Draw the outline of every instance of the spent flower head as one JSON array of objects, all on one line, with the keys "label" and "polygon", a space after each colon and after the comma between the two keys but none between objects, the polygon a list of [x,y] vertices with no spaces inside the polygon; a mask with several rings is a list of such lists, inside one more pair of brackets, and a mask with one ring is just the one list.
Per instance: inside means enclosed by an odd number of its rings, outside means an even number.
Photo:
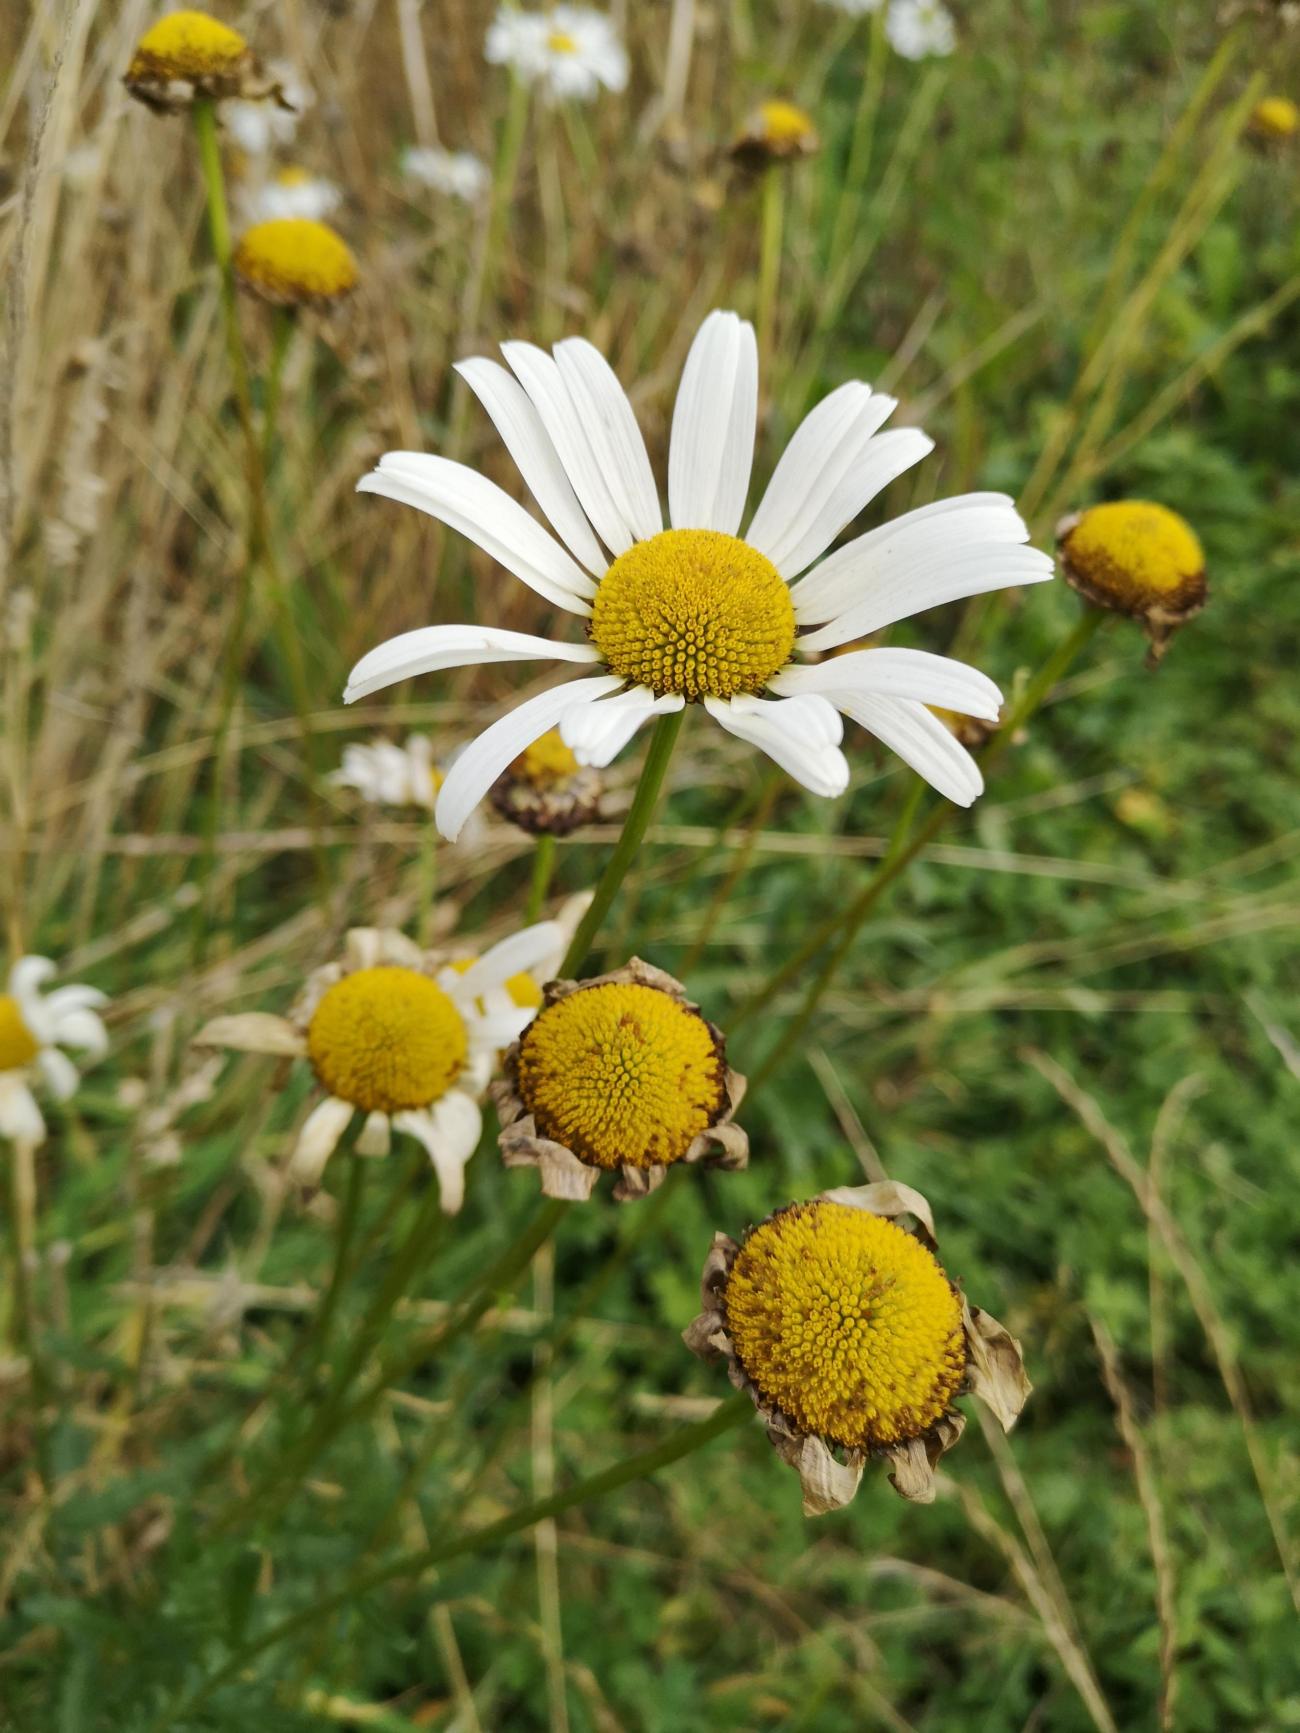
[{"label": "spent flower head", "polygon": [[158,112],[168,113],[187,109],[198,99],[238,99],[257,101],[279,97],[278,83],[263,74],[244,36],[203,11],[186,9],[169,13],[150,27],[138,42],[123,80],[131,94]]},{"label": "spent flower head", "polygon": [[292,307],[325,306],[340,300],[354,288],[359,277],[355,258],[342,238],[324,222],[306,217],[280,217],[257,223],[243,234],[235,250],[234,267],[240,281],[251,293],[272,304]]},{"label": "spent flower head", "polygon": [[748,1138],[731,1120],[744,1095],[745,1080],[727,1066],[723,1033],[703,1017],[674,978],[634,958],[623,968],[588,981],[550,981],[539,1013],[505,1057],[504,1076],[491,1089],[501,1122],[500,1148],[506,1166],[536,1166],[547,1197],[587,1200],[603,1171],[619,1173],[614,1199],[625,1202],[653,1191],[678,1161],[741,1168],[748,1160]]},{"label": "spent flower head", "polygon": [[42,997],[41,986],[57,972],[53,961],[40,955],[19,956],[9,971],[6,989],[0,996],[0,1136],[37,1145],[44,1140],[47,1130],[32,1086],[38,1082],[58,1102],[71,1098],[79,1083],[79,1071],[63,1050],[66,1046],[85,1054],[92,1060],[103,1057],[108,1046],[105,1028],[97,1012],[107,1002],[104,993],[87,985],[65,985]]},{"label": "spent flower head", "polygon": [[550,730],[531,743],[507,768],[491,788],[491,802],[501,817],[532,835],[567,835],[597,817],[604,789],[604,779],[598,771],[581,765],[556,728]]},{"label": "spent flower head", "polygon": [[602,13],[581,6],[558,5],[545,12],[528,12],[505,6],[499,10],[486,35],[485,54],[489,63],[507,66],[524,83],[537,86],[547,101],[594,100],[602,87],[621,93],[628,80],[628,58],[614,23]]},{"label": "spent flower head", "polygon": [[733,155],[745,163],[757,166],[774,161],[786,161],[815,154],[820,147],[820,141],[815,125],[806,111],[790,101],[774,98],[761,101],[749,115],[733,144]]},{"label": "spent flower head", "polygon": [[979,768],[927,706],[996,719],[1002,695],[981,672],[943,656],[895,646],[813,659],[939,604],[1052,576],[1052,559],[1025,544],[1029,532],[1006,495],[979,492],[922,506],[821,556],[876,495],[932,450],[933,442],[916,427],[881,431],[897,402],[859,382],[844,383],[809,413],[791,439],[742,538],[757,422],[758,366],[754,329],[731,312],[708,316],[691,346],[676,401],[668,460],[669,529],[633,408],[611,367],[590,343],[567,338],[550,355],[522,341],[502,345],[510,371],[487,359],[468,359],[457,368],[492,418],[557,537],[487,477],[449,459],[413,452],[389,452],[358,487],[426,512],[468,536],[553,606],[585,623],[582,643],[482,625],[443,625],[411,630],[372,651],[354,668],[344,697],[351,702],[413,675],[480,663],[548,658],[587,666],[589,677],[558,685],[519,705],[468,745],[449,772],[435,809],[438,828],[452,839],[504,770],[538,737],[556,726],[580,763],[603,769],[650,718],[698,703],[724,730],[759,748],[816,795],[842,795],[851,774],[841,747],[844,714],[871,732],[948,798],[968,806],[983,790]]},{"label": "spent flower head", "polygon": [[854,1496],[869,1457],[890,1461],[892,1483],[903,1497],[924,1503],[934,1499],[934,1465],[961,1435],[966,1419],[952,1404],[964,1392],[982,1398],[1005,1428],[1013,1424],[1030,1390],[1018,1343],[989,1315],[970,1305],[939,1263],[930,1208],[921,1193],[892,1182],[829,1191],[806,1203],[787,1205],[747,1232],[741,1243],[717,1233],[702,1275],[703,1310],[683,1334],[688,1346],[703,1359],[724,1359],[732,1384],[750,1395],[778,1454],[800,1473],[806,1515],[839,1508]]},{"label": "spent flower head", "polygon": [[1065,580],[1094,606],[1140,620],[1149,640],[1148,665],[1154,667],[1163,656],[1174,633],[1205,606],[1208,596],[1204,554],[1198,538],[1182,516],[1156,502],[1126,499],[1097,505],[1063,519],[1057,528],[1059,562]]},{"label": "spent flower head", "polygon": [[1283,95],[1271,95],[1262,99],[1252,111],[1249,122],[1249,129],[1254,136],[1262,141],[1277,144],[1292,141],[1300,130],[1300,105]]},{"label": "spent flower head", "polygon": [[437,1173],[444,1211],[455,1214],[463,1203],[464,1169],[482,1134],[480,1104],[499,1050],[515,1039],[531,1019],[540,999],[540,984],[531,978],[526,992],[520,982],[535,969],[553,970],[564,949],[565,933],[555,922],[542,922],[501,941],[474,961],[420,948],[393,930],[355,929],[348,934],[342,958],[313,972],[287,1017],[255,1012],[218,1017],[195,1037],[199,1044],[308,1060],[325,1095],[302,1126],[289,1164],[292,1179],[313,1187],[354,1116],[364,1116],[357,1147],[361,1154],[386,1155],[393,1130],[414,1137],[424,1146]]}]

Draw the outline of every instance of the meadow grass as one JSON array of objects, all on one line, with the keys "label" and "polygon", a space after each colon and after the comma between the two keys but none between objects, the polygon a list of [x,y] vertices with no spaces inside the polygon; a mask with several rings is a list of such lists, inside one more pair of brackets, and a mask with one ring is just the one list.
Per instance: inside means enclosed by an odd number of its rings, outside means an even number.
[{"label": "meadow grass", "polygon": [[[230,12],[265,58],[287,57],[316,92],[290,156],[344,189],[335,223],[362,274],[348,302],[287,324],[251,301],[237,308],[259,429],[277,347],[277,399],[254,490],[192,128],[132,105],[119,80],[150,14],[137,0],[72,0],[0,19],[0,252],[8,283],[0,396],[5,941],[109,992],[112,1052],[62,1109],[36,1159],[36,1255],[5,1262],[12,1345],[0,1367],[0,1727],[22,1733],[179,1728],[576,1729],[1269,1729],[1298,1725],[1295,1175],[1300,544],[1297,157],[1246,135],[1259,95],[1297,90],[1296,38],[1254,12],[1228,25],[1200,4],[960,6],[956,54],[912,65],[874,30],[814,3],[625,7],[632,84],[589,105],[532,105],[481,57],[489,10],[467,0]],[[410,683],[347,711],[339,695],[356,657],[394,632],[446,619],[542,630],[542,605],[464,540],[353,485],[392,446],[457,455],[515,490],[511,465],[449,364],[512,336],[589,335],[627,383],[659,472],[684,351],[712,306],[758,318],[765,354],[757,482],[811,402],[850,377],[889,389],[938,448],[871,509],[870,522],[966,488],[1006,489],[1047,548],[1059,515],[1100,497],[1153,497],[1187,516],[1205,544],[1212,600],[1151,674],[1135,626],[1108,619],[998,755],[982,801],[945,819],[866,919],[814,1003],[815,963],[779,976],[812,929],[850,904],[890,849],[915,779],[859,734],[848,795],[821,802],[689,713],[657,814],[593,951],[601,968],[639,954],[680,975],[754,1077],[746,1173],[680,1172],[648,1204],[542,1212],[531,1176],[503,1171],[490,1134],[469,1168],[464,1212],[441,1217],[423,1152],[400,1139],[384,1164],[337,1158],[309,1201],[284,1176],[292,1135],[315,1096],[306,1067],[190,1046],[210,1016],[285,1006],[352,925],[400,925],[487,942],[520,925],[535,881],[530,839],[494,820],[474,846],[429,848],[428,819],[369,810],[325,778],[347,741],[423,730],[448,752],[545,675],[474,669]],[[794,1479],[748,1425],[673,1463],[678,1427],[722,1428],[726,1381],[683,1349],[707,1244],[786,1201],[889,1173],[932,1199],[948,1268],[1020,1338],[1036,1391],[1011,1437],[974,1419],[928,1508],[896,1500],[876,1467],[845,1512],[807,1521]],[[934,611],[891,639],[972,658],[1016,701],[1079,620],[1079,599],[1060,583]],[[737,170],[726,148],[758,98],[776,91],[809,110],[823,149],[764,177]],[[607,819],[559,842],[546,906],[593,884],[618,837],[646,744],[610,769]],[[487,204],[471,207],[403,180],[399,150],[440,141],[495,165]],[[607,1473],[607,1495],[568,1504],[571,1489]]]}]

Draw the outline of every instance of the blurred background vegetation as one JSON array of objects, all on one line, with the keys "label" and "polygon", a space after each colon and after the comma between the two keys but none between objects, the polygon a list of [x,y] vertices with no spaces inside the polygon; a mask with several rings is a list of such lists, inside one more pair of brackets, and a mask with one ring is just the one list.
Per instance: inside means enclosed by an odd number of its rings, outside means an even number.
[{"label": "blurred background vegetation", "polygon": [[[1061,512],[1100,497],[1151,496],[1187,515],[1205,543],[1212,601],[1151,675],[1137,631],[1115,621],[863,931],[810,1029],[789,1045],[752,1111],[749,1173],[691,1176],[659,1213],[578,1208],[490,1322],[344,1432],[275,1519],[214,1533],[211,1520],[286,1442],[273,1406],[330,1266],[338,1168],[305,1212],[281,1179],[290,1136],[312,1094],[304,1069],[194,1055],[187,1040],[216,1011],[283,1007],[350,924],[412,921],[423,826],[313,786],[266,594],[258,595],[221,808],[214,897],[198,895],[222,664],[248,532],[241,459],[191,133],[130,104],[118,80],[151,11],[136,0],[75,0],[0,17],[0,245],[9,291],[4,357],[6,938],[109,990],[114,1044],[41,1151],[39,1301],[56,1396],[49,1493],[36,1475],[22,1363],[6,1361],[1,1385],[0,1726],[23,1733],[142,1728],[245,1636],[343,1586],[368,1562],[479,1523],[652,1443],[726,1390],[680,1346],[710,1234],[881,1168],[932,1198],[947,1264],[1022,1340],[1037,1392],[1008,1442],[972,1423],[932,1508],[904,1506],[872,1472],[849,1510],[807,1523],[794,1479],[748,1429],[539,1533],[350,1602],[258,1661],[183,1727],[530,1729],[1270,1729],[1300,1725],[1296,1632],[1300,1266],[1295,1256],[1300,578],[1300,248],[1296,149],[1253,142],[1247,116],[1264,91],[1300,94],[1300,54],[1279,7],[990,0],[956,7],[958,51],[918,65],[871,51],[871,27],[820,4],[700,0],[685,103],[663,104],[668,4],[625,7],[632,84],[586,108],[534,109],[485,297],[472,295],[488,232],[483,213],[404,182],[399,151],[430,138],[495,159],[508,86],[480,53],[489,10],[468,0],[281,5],[226,12],[265,57],[292,61],[316,93],[288,158],[336,182],[363,282],[348,306],[292,335],[270,495],[320,769],[371,730],[427,729],[449,751],[519,683],[494,668],[427,681],[347,713],[337,700],[350,662],[389,633],[466,613],[538,631],[537,600],[439,525],[351,491],[387,447],[449,451],[516,485],[490,427],[454,389],[450,361],[512,336],[590,335],[630,388],[659,471],[684,348],[708,307],[756,308],[761,189],[726,153],[754,101],[777,92],[808,107],[823,150],[783,172],[784,239],[756,479],[810,401],[850,376],[887,387],[938,446],[879,506],[890,513],[975,486],[1015,493],[1044,546]],[[860,736],[850,795],[822,804],[782,781],[747,834],[767,783],[755,755],[688,724],[659,821],[600,951],[673,969],[722,1026],[882,854],[909,777]],[[434,1234],[385,1349],[474,1276],[536,1208],[532,1176],[503,1173],[489,1145],[470,1168],[466,1211]],[[1074,623],[1077,598],[1061,584],[912,621],[895,640],[962,652],[1014,692]],[[516,923],[528,892],[528,841],[496,824],[477,849],[440,852],[438,921],[488,938]],[[346,1353],[430,1182],[402,1146],[372,1181],[334,1353]],[[591,884],[636,769],[637,751],[612,774],[611,823],[560,845],[558,891]],[[731,1058],[750,1072],[780,1043],[796,989],[737,1031]],[[270,325],[253,305],[243,323],[260,368]]]}]

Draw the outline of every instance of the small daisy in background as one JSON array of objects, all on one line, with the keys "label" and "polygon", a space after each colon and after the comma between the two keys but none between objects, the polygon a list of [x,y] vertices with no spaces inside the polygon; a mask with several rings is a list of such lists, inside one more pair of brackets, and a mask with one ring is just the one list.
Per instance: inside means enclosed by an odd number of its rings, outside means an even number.
[{"label": "small daisy in background", "polygon": [[490,169],[470,151],[451,152],[431,146],[411,146],[403,152],[399,162],[402,175],[409,182],[470,204],[478,203],[485,197],[491,182]]},{"label": "small daisy in background", "polygon": [[608,362],[584,339],[562,340],[551,355],[522,341],[502,345],[510,371],[481,357],[459,363],[560,540],[495,483],[463,464],[416,452],[391,452],[357,486],[438,517],[467,536],[554,607],[586,623],[581,642],[476,625],[442,625],[408,631],[373,650],[354,669],[344,696],[349,703],[413,675],[493,662],[549,659],[586,666],[587,677],[555,686],[520,704],[467,745],[448,772],[434,812],[439,831],[452,840],[503,771],[534,741],[554,727],[580,763],[603,769],[650,719],[697,703],[726,731],[763,751],[814,794],[834,798],[846,790],[851,771],[840,745],[845,714],[875,736],[949,799],[969,806],[983,790],[979,767],[929,707],[996,720],[1002,696],[986,675],[952,658],[902,647],[864,649],[808,662],[940,604],[1052,577],[1052,558],[1026,544],[1029,532],[1007,495],[976,493],[925,504],[828,552],[836,538],[878,494],[934,449],[916,427],[881,432],[897,401],[857,381],[838,386],[796,429],[742,538],[757,426],[758,362],[754,328],[732,312],[706,317],[688,355],[673,415],[668,462],[669,529],[632,405]]},{"label": "small daisy in background", "polygon": [[885,19],[885,33],[891,45],[900,56],[913,60],[950,55],[956,48],[956,31],[952,16],[940,0],[890,0]]},{"label": "small daisy in background", "polygon": [[189,110],[197,101],[235,99],[258,101],[280,98],[276,80],[265,74],[242,34],[202,11],[187,9],[170,13],[151,26],[138,41],[123,81],[131,95],[158,113],[166,114]]},{"label": "small daisy in background", "polygon": [[432,813],[444,776],[442,769],[435,763],[432,744],[425,735],[411,734],[402,747],[389,741],[349,744],[344,750],[340,767],[328,777],[332,785],[354,789],[368,804],[399,809],[413,807]]},{"label": "small daisy in background", "polygon": [[625,89],[628,78],[628,57],[615,27],[608,16],[588,8],[560,5],[545,13],[521,11],[508,7],[500,9],[488,30],[484,52],[489,63],[506,66],[526,84],[539,86],[548,101],[594,100],[602,86],[617,93]]},{"label": "small daisy in background", "polygon": [[288,307],[323,307],[343,299],[356,285],[358,278],[357,262],[343,239],[326,223],[304,217],[264,220],[246,231],[236,247],[233,263],[236,276],[246,290],[272,305]]},{"label": "small daisy in background", "polygon": [[1271,95],[1261,99],[1252,112],[1248,124],[1250,133],[1259,141],[1275,145],[1292,142],[1300,132],[1300,105],[1286,96]]},{"label": "small daisy in background", "polygon": [[266,157],[277,149],[284,149],[294,141],[303,114],[312,106],[314,95],[310,88],[294,68],[284,63],[271,62],[267,74],[276,81],[280,99],[275,103],[233,100],[223,104],[220,113],[221,124],[231,140],[245,156],[255,159]]},{"label": "small daisy in background", "polygon": [[564,742],[557,729],[551,729],[525,749],[494,784],[491,793],[492,804],[500,816],[531,835],[565,836],[598,817],[605,781],[598,771],[579,764],[573,752]]},{"label": "small daisy in background", "polygon": [[248,188],[241,196],[240,205],[245,222],[251,225],[260,222],[296,218],[320,221],[337,209],[344,199],[340,188],[330,180],[297,166],[289,166],[280,170],[272,177]]},{"label": "small daisy in background", "polygon": [[790,101],[774,98],[761,101],[747,118],[732,146],[732,154],[743,162],[758,164],[771,161],[784,161],[813,155],[820,149],[820,140],[814,123],[806,111]]},{"label": "small daisy in background", "polygon": [[444,1212],[456,1214],[464,1199],[464,1168],[477,1147],[483,1126],[480,1105],[500,1050],[513,1042],[532,1019],[541,994],[531,970],[556,968],[567,938],[556,922],[541,922],[503,940],[472,962],[453,961],[446,951],[427,951],[394,930],[355,929],[346,936],[343,958],[314,971],[287,1017],[260,1012],[214,1018],[194,1039],[200,1045],[308,1060],[325,1095],[303,1124],[290,1159],[289,1178],[307,1188],[318,1185],[326,1164],[357,1113],[365,1117],[356,1148],[363,1155],[387,1155],[393,1131],[413,1137],[424,1147],[437,1174]]},{"label": "small daisy in background", "polygon": [[1204,551],[1193,529],[1180,515],[1155,501],[1121,500],[1099,504],[1066,517],[1057,526],[1058,559],[1064,579],[1095,608],[1139,620],[1149,641],[1147,667],[1157,666],[1176,632],[1204,608],[1209,597]]},{"label": "small daisy in background", "polygon": [[97,1012],[106,1002],[106,996],[94,987],[70,984],[41,996],[41,986],[57,973],[53,960],[32,954],[18,959],[10,969],[6,991],[0,995],[0,1135],[29,1144],[42,1143],[47,1129],[31,1085],[38,1081],[55,1101],[67,1101],[80,1083],[78,1068],[62,1049],[69,1046],[92,1061],[102,1058],[108,1049],[107,1033]]},{"label": "small daisy in background", "polygon": [[685,1342],[700,1358],[724,1361],[732,1385],[750,1395],[778,1455],[800,1474],[805,1516],[840,1508],[854,1497],[869,1458],[887,1460],[896,1492],[925,1504],[935,1499],[934,1467],[965,1430],[965,1417],[952,1403],[966,1392],[983,1400],[1005,1431],[1011,1429],[1031,1391],[1019,1345],[995,1319],[971,1304],[941,1266],[929,1202],[910,1187],[887,1181],[827,1191],[809,1202],[786,1205],[749,1230],[740,1243],[718,1232],[702,1272],[702,1311],[684,1333]]}]

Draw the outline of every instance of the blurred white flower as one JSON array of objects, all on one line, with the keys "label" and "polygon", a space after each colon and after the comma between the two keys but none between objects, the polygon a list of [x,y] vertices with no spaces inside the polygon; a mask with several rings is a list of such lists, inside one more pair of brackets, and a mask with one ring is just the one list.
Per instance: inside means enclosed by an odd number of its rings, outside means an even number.
[{"label": "blurred white flower", "polygon": [[108,1050],[107,1034],[96,1010],[106,1002],[104,993],[85,985],[67,985],[42,998],[39,987],[55,973],[55,964],[47,958],[32,955],[20,957],[10,970],[6,992],[0,995],[0,1136],[37,1144],[45,1138],[45,1124],[31,1087],[34,1072],[55,1100],[67,1100],[75,1091],[79,1081],[78,1069],[61,1049],[67,1045],[98,1059]]},{"label": "blurred white flower", "polygon": [[334,785],[353,788],[367,801],[375,805],[400,808],[413,806],[429,812],[433,811],[444,774],[434,762],[431,744],[427,737],[412,734],[402,747],[386,740],[368,744],[351,744],[345,748],[340,768],[328,778]]},{"label": "blurred white flower", "polygon": [[302,114],[314,101],[313,92],[292,68],[273,63],[267,70],[275,81],[287,107],[276,101],[254,101],[234,100],[221,105],[221,120],[228,134],[243,152],[252,157],[260,157],[292,143]]},{"label": "blurred white flower", "polygon": [[401,171],[406,179],[446,195],[458,198],[467,203],[474,203],[483,197],[490,183],[490,171],[480,159],[468,151],[450,152],[434,147],[410,147],[402,154]]},{"label": "blurred white flower", "polygon": [[599,92],[601,84],[616,92],[625,89],[628,76],[628,58],[615,27],[604,14],[582,7],[560,5],[545,13],[523,12],[507,7],[499,11],[487,34],[485,52],[489,63],[506,65],[528,84],[540,84],[547,99],[553,102],[572,98],[590,102]]},{"label": "blurred white flower", "polygon": [[342,193],[334,183],[323,177],[315,176],[300,168],[292,167],[281,170],[277,175],[246,192],[241,203],[245,222],[250,225],[271,220],[302,218],[320,222],[342,203]]},{"label": "blurred white flower", "polygon": [[892,47],[903,57],[914,60],[951,54],[956,46],[956,35],[952,16],[940,0],[891,0],[885,22],[885,32]]}]

